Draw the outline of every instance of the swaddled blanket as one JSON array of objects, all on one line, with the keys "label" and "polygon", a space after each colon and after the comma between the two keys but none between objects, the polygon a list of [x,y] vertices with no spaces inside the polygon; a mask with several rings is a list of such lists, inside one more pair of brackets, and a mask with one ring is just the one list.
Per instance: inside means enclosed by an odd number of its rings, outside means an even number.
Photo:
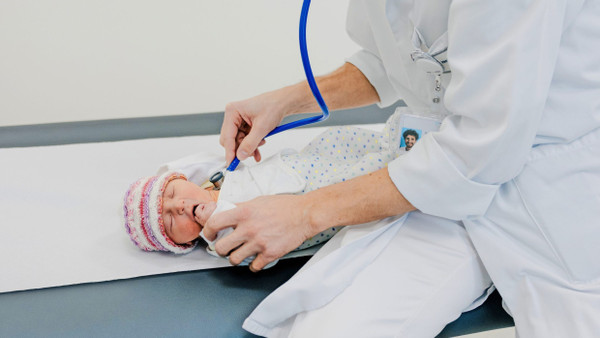
[{"label": "swaddled blanket", "polygon": [[[398,109],[388,120],[382,132],[350,126],[331,127],[316,137],[299,152],[292,149],[286,149],[258,163],[251,165],[241,164],[234,172],[227,172],[220,193],[219,199],[235,203],[246,201],[262,195],[289,194],[300,194],[366,174],[385,167],[391,161],[403,153],[401,146],[401,126],[406,115],[405,109]],[[201,186],[215,172],[222,169],[218,160],[201,158],[196,154],[164,165],[159,171],[159,175],[168,170],[176,170],[185,174],[193,182]],[[341,228],[330,228],[307,240],[295,250],[300,250],[324,243],[332,237]]]}]

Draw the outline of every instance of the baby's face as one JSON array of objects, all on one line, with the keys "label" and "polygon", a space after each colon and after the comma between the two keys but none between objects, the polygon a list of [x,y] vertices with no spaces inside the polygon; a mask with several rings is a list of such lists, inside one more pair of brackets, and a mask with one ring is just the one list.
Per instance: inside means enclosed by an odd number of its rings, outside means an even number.
[{"label": "baby's face", "polygon": [[166,233],[176,244],[185,244],[193,241],[197,238],[204,225],[216,208],[216,204],[217,192],[206,190],[191,182],[181,179],[176,179],[168,183],[163,193],[163,203],[162,216]]}]

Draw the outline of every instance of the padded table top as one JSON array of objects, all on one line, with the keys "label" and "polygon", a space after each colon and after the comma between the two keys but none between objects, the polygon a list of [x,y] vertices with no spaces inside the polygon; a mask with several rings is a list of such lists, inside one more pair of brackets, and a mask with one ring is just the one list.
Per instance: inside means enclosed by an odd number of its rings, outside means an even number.
[{"label": "padded table top", "polygon": [[[299,257],[280,261],[275,267],[258,273],[253,273],[246,267],[234,267],[159,275],[123,280],[0,294],[0,337],[163,337],[168,336],[189,337],[257,337],[241,329],[242,322],[260,301],[276,288],[285,282],[307,261],[309,257]],[[509,316],[502,310],[500,296],[495,292],[480,308],[464,314],[457,320],[449,325],[438,337],[449,337],[514,325]]]},{"label": "padded table top", "polygon": [[[234,267],[176,273],[97,283],[85,284],[0,294],[0,337],[104,337],[135,336],[154,337],[175,335],[183,337],[255,337],[240,328],[243,320],[263,298],[290,278],[309,258],[301,257],[280,261],[275,267],[256,274],[249,271],[247,267]],[[222,113],[170,117],[82,122],[0,128],[0,147],[15,147],[123,140],[127,139],[212,134],[217,133],[222,119]],[[480,308],[464,314],[446,328],[438,337],[448,337],[515,325],[512,320],[502,309],[499,295],[495,292]],[[381,109],[372,106],[333,114],[327,125],[375,123],[384,122],[394,108]]]}]

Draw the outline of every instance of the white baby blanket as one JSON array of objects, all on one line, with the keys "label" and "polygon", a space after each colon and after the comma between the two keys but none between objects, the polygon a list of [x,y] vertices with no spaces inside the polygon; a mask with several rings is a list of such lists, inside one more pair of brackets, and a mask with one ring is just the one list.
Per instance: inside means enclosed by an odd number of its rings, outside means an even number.
[{"label": "white baby blanket", "polygon": [[[123,196],[128,186],[139,177],[154,174],[161,164],[195,153],[201,153],[199,157],[223,155],[217,135],[39,147],[0,149],[1,164],[0,169],[0,223],[2,235],[0,239],[0,292],[4,292],[128,278],[157,274],[229,266],[228,261],[210,256],[203,248],[186,255],[141,251],[131,243],[123,228],[121,213]],[[300,148],[325,129],[321,127],[289,131],[269,138],[262,151],[265,158],[283,148]],[[370,125],[365,127],[380,131],[383,125]]]}]

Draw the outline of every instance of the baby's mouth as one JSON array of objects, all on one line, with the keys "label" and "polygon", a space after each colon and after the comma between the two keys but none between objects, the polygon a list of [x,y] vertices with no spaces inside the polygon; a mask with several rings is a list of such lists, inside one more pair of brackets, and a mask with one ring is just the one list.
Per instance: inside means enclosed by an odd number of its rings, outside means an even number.
[{"label": "baby's mouth", "polygon": [[192,211],[192,213],[195,217],[196,213],[196,210],[199,205],[198,203],[197,205],[193,206]]}]

